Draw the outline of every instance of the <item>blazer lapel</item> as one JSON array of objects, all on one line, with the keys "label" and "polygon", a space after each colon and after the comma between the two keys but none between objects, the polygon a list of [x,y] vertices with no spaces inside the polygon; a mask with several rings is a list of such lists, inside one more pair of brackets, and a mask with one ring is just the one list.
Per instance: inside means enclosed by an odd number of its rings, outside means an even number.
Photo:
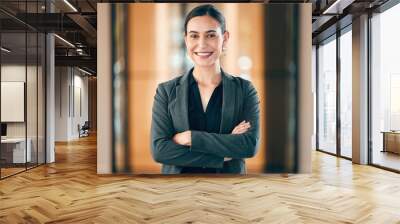
[{"label": "blazer lapel", "polygon": [[222,111],[220,129],[220,133],[225,134],[226,134],[230,133],[235,124],[234,123],[234,118],[236,102],[236,91],[235,84],[233,80],[233,77],[228,74],[227,74],[221,69],[223,89],[223,96]]},{"label": "blazer lapel", "polygon": [[[235,124],[234,123],[234,119],[237,93],[233,79],[233,77],[226,73],[221,69],[222,80],[223,90],[223,96],[222,111],[220,127],[220,133],[226,134],[230,133]],[[193,69],[192,67],[180,80],[176,88],[176,103],[174,108],[176,115],[176,121],[175,126],[178,132],[189,130],[188,105],[188,93],[189,83],[188,78]]]},{"label": "blazer lapel", "polygon": [[188,108],[188,93],[189,83],[188,78],[193,69],[191,69],[184,75],[182,77],[179,82],[179,85],[177,85],[176,90],[176,101],[175,108],[177,119],[176,128],[181,130],[177,130],[179,131],[184,131],[189,130]]}]

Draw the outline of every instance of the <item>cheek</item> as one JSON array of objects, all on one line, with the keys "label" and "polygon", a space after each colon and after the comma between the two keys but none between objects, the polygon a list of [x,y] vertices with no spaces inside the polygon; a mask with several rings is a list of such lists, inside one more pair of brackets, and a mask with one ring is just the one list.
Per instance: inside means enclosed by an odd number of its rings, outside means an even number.
[{"label": "cheek", "polygon": [[188,43],[187,46],[187,51],[191,53],[193,53],[194,49],[195,49],[195,45],[192,43]]},{"label": "cheek", "polygon": [[190,51],[191,47],[191,42],[187,40],[185,40],[185,44],[187,52],[188,51]]},{"label": "cheek", "polygon": [[222,51],[222,49],[223,41],[221,40],[217,41],[214,43],[214,49],[218,51],[218,52]]},{"label": "cheek", "polygon": [[219,55],[222,51],[222,42],[219,42],[215,44],[214,47],[215,50]]}]

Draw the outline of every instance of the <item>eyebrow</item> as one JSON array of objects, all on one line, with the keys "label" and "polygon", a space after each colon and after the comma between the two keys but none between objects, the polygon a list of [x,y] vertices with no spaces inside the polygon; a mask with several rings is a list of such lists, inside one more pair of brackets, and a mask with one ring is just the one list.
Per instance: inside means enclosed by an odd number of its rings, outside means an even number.
[{"label": "eyebrow", "polygon": [[[216,30],[210,30],[206,31],[206,33],[210,33],[217,32]],[[189,33],[200,33],[197,31],[189,31]]]}]

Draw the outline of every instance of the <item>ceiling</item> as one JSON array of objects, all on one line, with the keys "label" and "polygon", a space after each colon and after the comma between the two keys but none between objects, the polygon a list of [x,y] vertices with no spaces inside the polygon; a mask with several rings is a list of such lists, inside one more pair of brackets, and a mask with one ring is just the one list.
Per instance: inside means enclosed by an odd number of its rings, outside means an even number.
[{"label": "ceiling", "polygon": [[[37,44],[36,35],[43,32],[52,32],[56,33],[55,44],[56,66],[69,65],[78,66],[94,74],[96,73],[96,61],[97,53],[96,49],[97,45],[96,41],[97,37],[96,29],[97,25],[97,13],[96,8],[98,0],[69,0],[70,6],[62,0],[47,0],[47,5],[45,0],[0,0],[0,28],[2,32],[2,45],[13,50],[1,59],[16,63],[25,59],[25,55],[29,59],[36,57],[36,51],[43,49],[43,44]],[[25,30],[29,33],[25,41]],[[67,40],[70,44],[62,40]]]}]

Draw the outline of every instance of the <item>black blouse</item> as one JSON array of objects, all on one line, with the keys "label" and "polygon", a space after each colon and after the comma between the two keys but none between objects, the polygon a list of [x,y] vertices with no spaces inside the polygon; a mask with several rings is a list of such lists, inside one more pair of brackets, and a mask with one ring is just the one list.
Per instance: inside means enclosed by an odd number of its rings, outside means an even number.
[{"label": "black blouse", "polygon": [[[189,91],[188,110],[189,124],[190,130],[204,131],[211,133],[219,133],[220,129],[223,95],[223,91],[222,80],[220,83],[214,90],[206,108],[206,111],[204,112],[203,108],[199,89],[196,81],[193,76],[193,71],[189,76]],[[186,167],[182,168],[182,173],[217,173],[217,169],[215,168]]]}]

